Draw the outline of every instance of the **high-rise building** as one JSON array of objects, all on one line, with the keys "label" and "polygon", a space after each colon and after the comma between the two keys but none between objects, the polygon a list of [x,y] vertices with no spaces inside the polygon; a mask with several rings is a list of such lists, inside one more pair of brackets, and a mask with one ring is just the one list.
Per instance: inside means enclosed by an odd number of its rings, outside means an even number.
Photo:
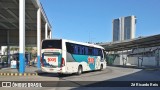
[{"label": "high-rise building", "polygon": [[126,16],[128,17],[123,17],[116,19],[114,19],[112,23],[113,23],[113,41],[118,41],[127,40],[135,38],[135,34],[136,24],[136,17],[134,16]]}]

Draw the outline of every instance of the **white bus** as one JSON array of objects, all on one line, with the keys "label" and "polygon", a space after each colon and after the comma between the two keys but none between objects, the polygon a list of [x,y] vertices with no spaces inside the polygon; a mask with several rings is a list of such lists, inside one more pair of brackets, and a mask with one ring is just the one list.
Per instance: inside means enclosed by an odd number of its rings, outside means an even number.
[{"label": "white bus", "polygon": [[97,70],[101,70],[105,68],[106,68],[106,55],[103,47],[97,45],[85,43],[68,40],[62,39],[53,39],[49,40],[43,40],[42,43],[42,47],[41,51],[42,55],[41,64],[42,71],[46,72],[64,74],[68,74],[75,73],[80,74],[85,71]]}]

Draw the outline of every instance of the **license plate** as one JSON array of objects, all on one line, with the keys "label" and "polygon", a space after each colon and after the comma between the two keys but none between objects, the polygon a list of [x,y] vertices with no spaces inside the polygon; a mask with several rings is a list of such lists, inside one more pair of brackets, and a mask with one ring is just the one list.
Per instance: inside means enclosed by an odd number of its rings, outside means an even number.
[{"label": "license plate", "polygon": [[53,71],[55,69],[50,69],[48,70]]}]

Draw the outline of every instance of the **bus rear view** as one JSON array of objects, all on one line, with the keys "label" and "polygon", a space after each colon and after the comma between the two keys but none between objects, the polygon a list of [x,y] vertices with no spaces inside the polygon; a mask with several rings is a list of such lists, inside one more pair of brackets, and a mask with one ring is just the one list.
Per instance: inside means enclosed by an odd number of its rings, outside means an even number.
[{"label": "bus rear view", "polygon": [[106,57],[105,52],[103,47],[97,45],[80,42],[73,41],[64,39],[53,39],[51,40],[43,40],[42,43],[42,52],[41,50],[42,56],[42,62],[41,60],[42,67],[42,71],[47,72],[63,74],[68,74],[77,73],[79,76],[82,72],[96,70],[101,70],[106,68]]},{"label": "bus rear view", "polygon": [[42,43],[42,53],[41,51],[42,55],[42,59],[41,61],[42,67],[42,71],[47,72],[57,73],[61,73],[62,71],[62,69],[65,64],[64,57],[63,59],[62,52],[62,40],[58,39],[60,40],[56,39],[58,40],[43,40]]}]

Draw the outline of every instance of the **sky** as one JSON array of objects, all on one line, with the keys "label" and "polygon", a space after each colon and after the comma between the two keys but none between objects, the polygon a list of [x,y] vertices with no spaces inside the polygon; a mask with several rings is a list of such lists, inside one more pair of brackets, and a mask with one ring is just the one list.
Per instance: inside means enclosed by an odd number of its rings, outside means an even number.
[{"label": "sky", "polygon": [[78,41],[85,42],[91,42],[95,43],[100,42],[111,42],[112,40],[112,20],[121,17],[127,16],[134,15],[137,17],[136,30],[136,37],[143,36],[148,36],[153,35],[160,34],[160,0],[40,0],[42,4],[50,23],[52,27],[52,38],[60,38]]}]

